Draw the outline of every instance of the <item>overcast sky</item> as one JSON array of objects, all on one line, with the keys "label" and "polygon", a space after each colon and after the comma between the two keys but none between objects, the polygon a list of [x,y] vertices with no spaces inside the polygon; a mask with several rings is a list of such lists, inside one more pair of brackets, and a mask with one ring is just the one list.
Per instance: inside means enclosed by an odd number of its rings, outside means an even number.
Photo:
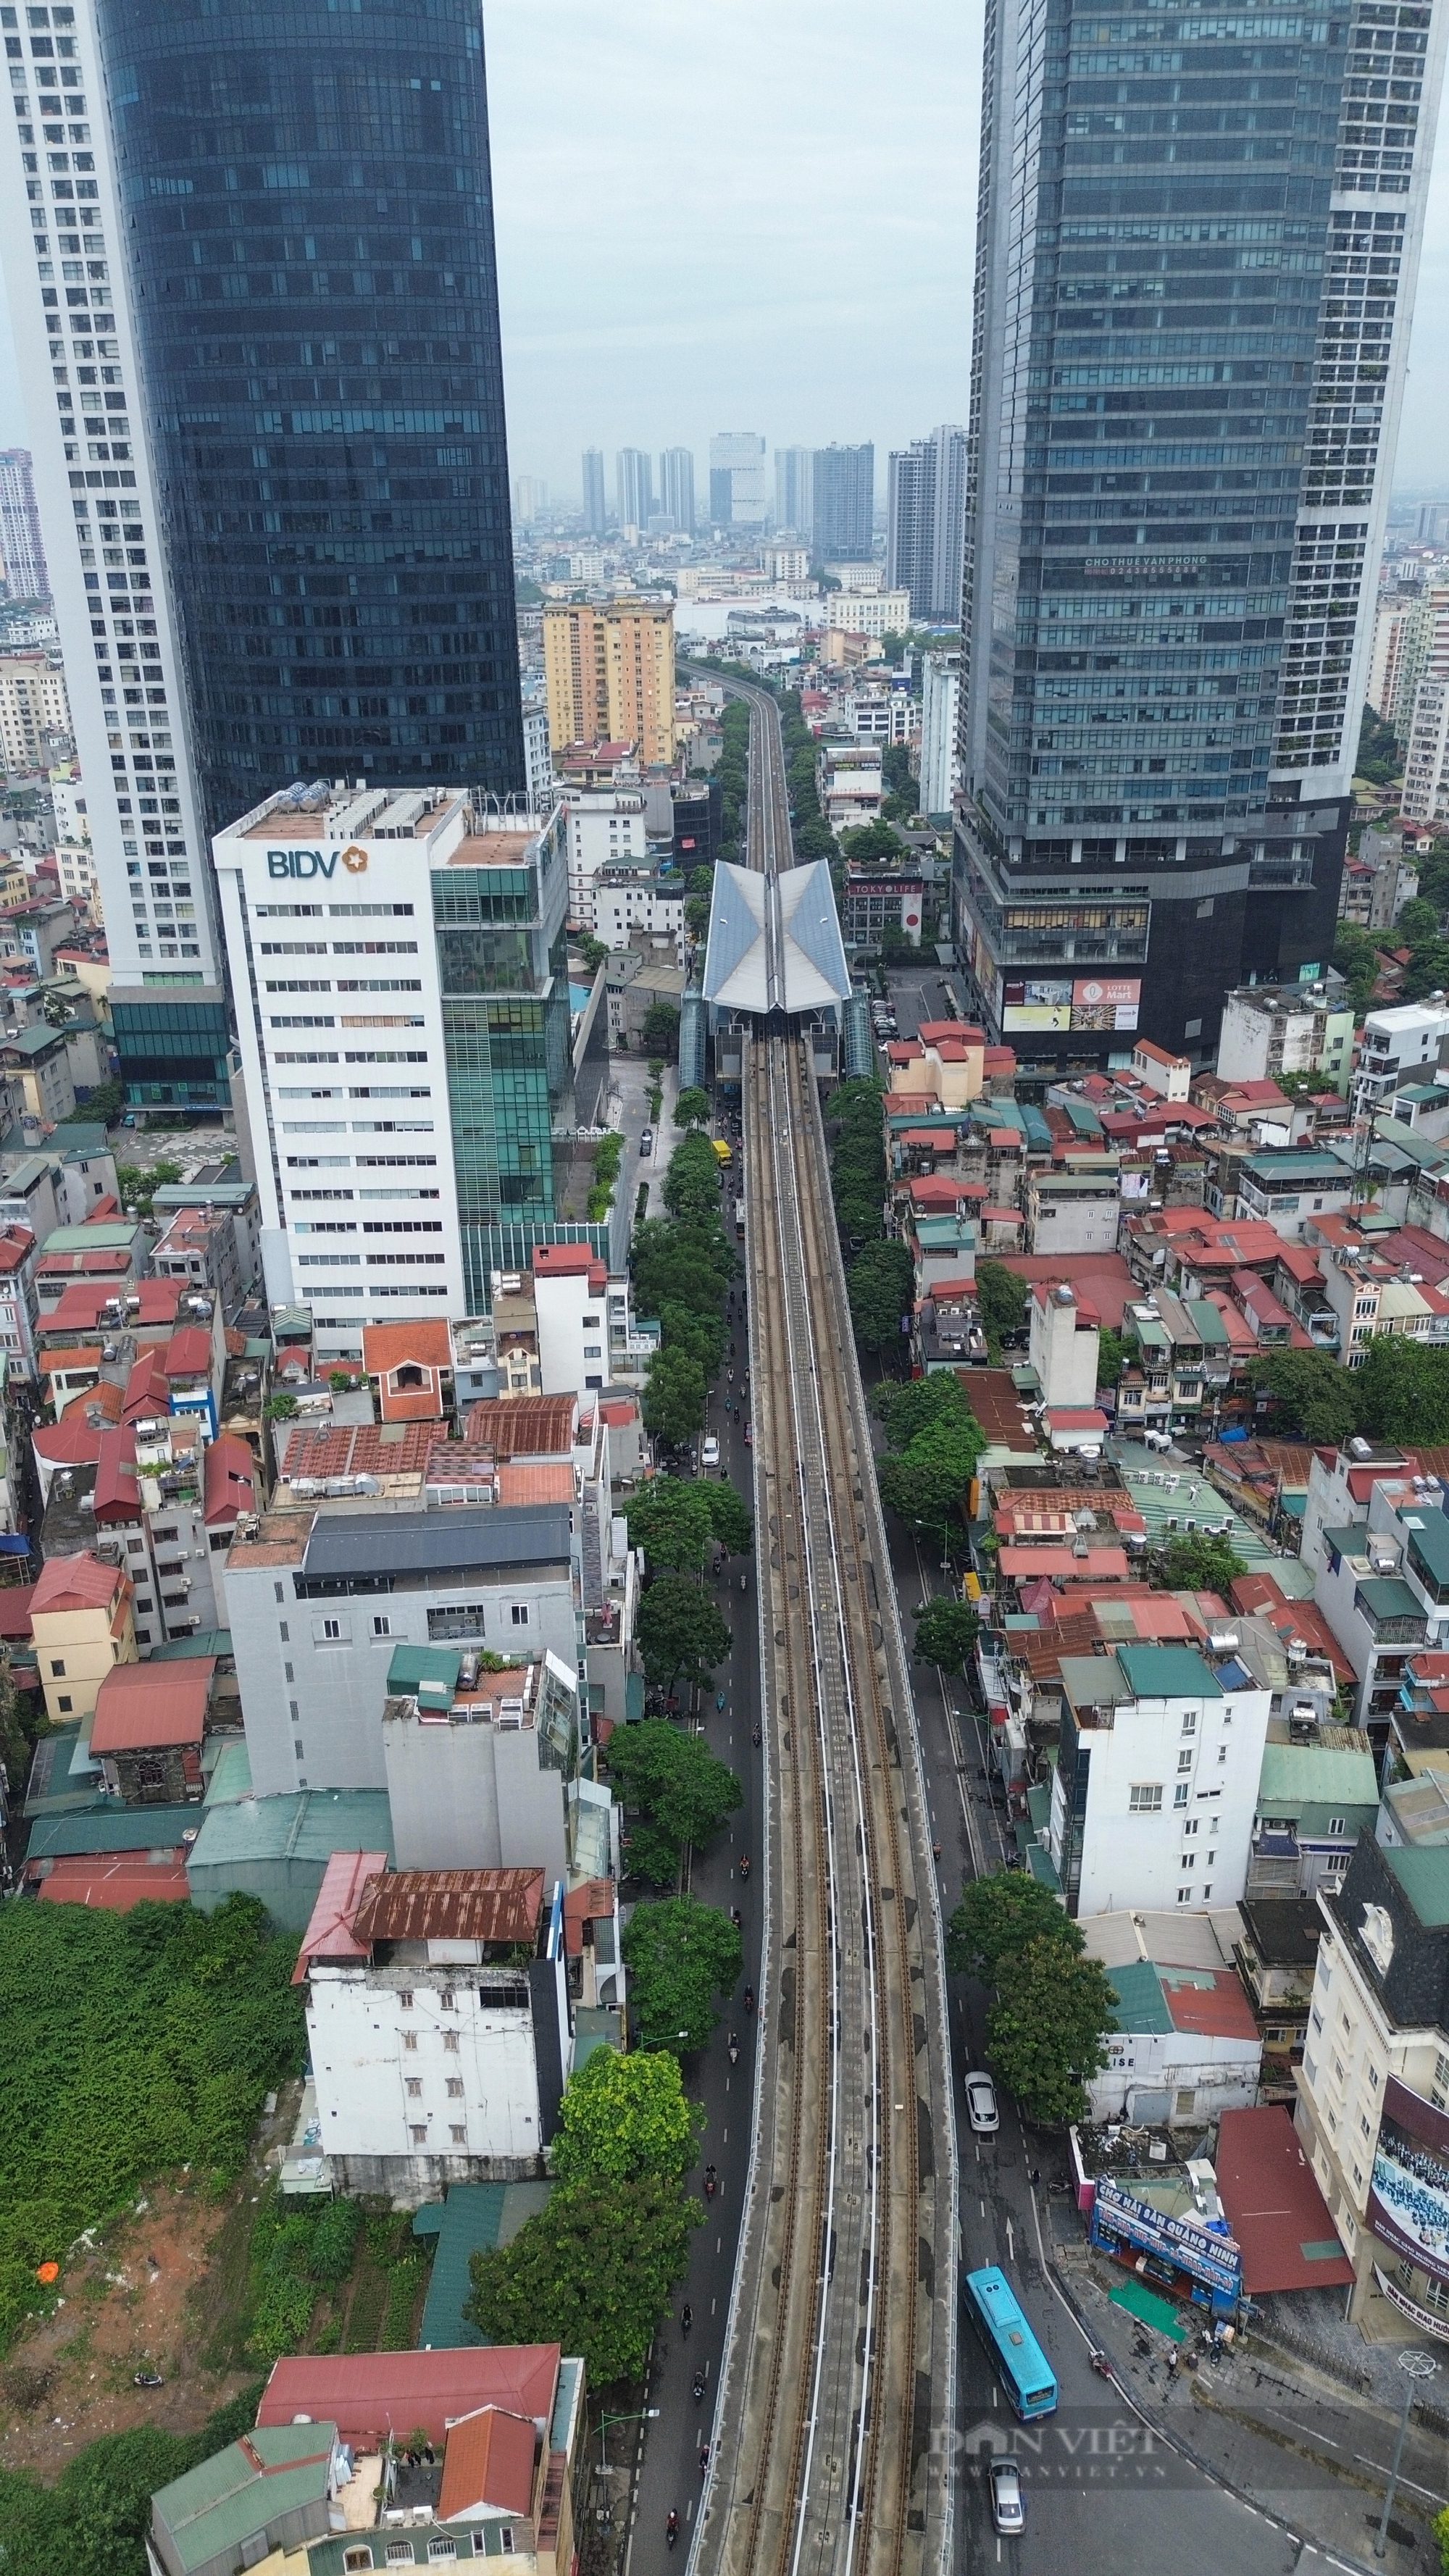
[{"label": "overcast sky", "polygon": [[[611,497],[617,447],[690,445],[703,478],[712,429],[755,429],[774,445],[874,438],[881,492],[888,448],[966,413],[979,82],[980,0],[667,0],[484,0],[511,472],[540,474],[564,498],[578,494],[580,449],[603,448]],[[1449,486],[1442,422],[1449,410],[1449,138],[1431,198],[1398,472],[1400,486]],[[0,311],[0,443],[27,443],[24,411]]]}]

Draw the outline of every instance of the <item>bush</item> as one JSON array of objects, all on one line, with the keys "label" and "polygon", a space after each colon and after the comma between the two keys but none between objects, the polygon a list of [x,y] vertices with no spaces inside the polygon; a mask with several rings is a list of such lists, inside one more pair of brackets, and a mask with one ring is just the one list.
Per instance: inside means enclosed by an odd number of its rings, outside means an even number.
[{"label": "bush", "polygon": [[147,2576],[146,2533],[150,2525],[152,2493],[198,2466],[251,2429],[261,2393],[259,2380],[212,2414],[198,2434],[177,2435],[149,2426],[90,2442],[61,2468],[55,2486],[46,2488],[28,2472],[0,2473],[0,2562],[11,2576]]},{"label": "bush", "polygon": [[115,2213],[152,2175],[187,2164],[230,2176],[240,2171],[265,2091],[302,2062],[304,2026],[299,1996],[289,1983],[297,1943],[275,1935],[261,1905],[235,1895],[209,1917],[186,1905],[140,1904],[124,1915],[60,1905],[8,1906],[0,1916],[0,2025],[6,2032],[6,2079],[0,2104],[0,2342],[46,2302],[35,2281],[36,2265],[60,2259],[79,2234]]}]

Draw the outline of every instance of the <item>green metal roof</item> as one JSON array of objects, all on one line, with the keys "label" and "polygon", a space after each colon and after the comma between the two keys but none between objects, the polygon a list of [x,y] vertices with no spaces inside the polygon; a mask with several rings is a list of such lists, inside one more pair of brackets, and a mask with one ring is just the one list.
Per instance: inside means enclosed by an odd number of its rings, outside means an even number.
[{"label": "green metal roof", "polygon": [[43,1248],[45,1255],[101,1250],[130,1249],[141,1229],[138,1222],[131,1221],[99,1221],[85,1225],[56,1228],[47,1238]]},{"label": "green metal roof", "polygon": [[126,1808],[111,1797],[102,1810],[39,1817],[33,1826],[26,1856],[28,1861],[72,1855],[175,1848],[187,1833],[195,1834],[205,1811],[199,1804],[156,1805],[142,1808]]},{"label": "green metal roof", "polygon": [[198,1630],[186,1638],[169,1640],[153,1649],[149,1659],[153,1661],[174,1660],[205,1656],[228,1657],[232,1654],[231,1632],[227,1629],[214,1629],[209,1631]]},{"label": "green metal roof", "polygon": [[511,2243],[527,2220],[544,2207],[552,2187],[549,2181],[518,2183],[455,2184],[450,2186],[436,2231],[437,2243],[418,2340],[420,2349],[486,2345],[487,2339],[461,2312],[471,2293],[470,2254]]},{"label": "green metal roof", "polygon": [[1449,1846],[1385,1847],[1383,1857],[1404,1891],[1420,1923],[1426,1928],[1437,1928],[1449,1923]]},{"label": "green metal roof", "polygon": [[1174,2028],[1156,1968],[1149,1960],[1138,1960],[1107,1970],[1108,1980],[1118,1999],[1117,2021],[1120,2030],[1137,2034],[1167,2034]]},{"label": "green metal roof", "polygon": [[400,1643],[393,1651],[386,1684],[388,1695],[414,1697],[420,1709],[445,1713],[452,1708],[457,1690],[461,1659],[460,1649]]},{"label": "green metal roof", "polygon": [[155,2494],[152,2505],[168,2533],[174,2554],[184,2572],[228,2553],[239,2553],[269,2525],[310,2505],[320,2506],[323,2516],[318,2536],[325,2532],[329,2465],[338,2434],[334,2422],[255,2428],[246,2439],[265,2465],[259,2472],[240,2443],[234,2443]]},{"label": "green metal roof", "polygon": [[1258,1802],[1260,1811],[1291,1812],[1311,1803],[1376,1808],[1378,1796],[1373,1754],[1366,1744],[1361,1750],[1268,1741],[1263,1749]]},{"label": "green metal roof", "polygon": [[1184,1698],[1207,1699],[1224,1696],[1220,1684],[1200,1653],[1194,1648],[1178,1645],[1149,1645],[1121,1643],[1115,1651],[1134,1698]]},{"label": "green metal roof", "polygon": [[197,1870],[279,1860],[326,1860],[335,1850],[387,1850],[392,1853],[390,1809],[386,1790],[305,1791],[262,1798],[243,1796],[200,1809],[201,1828],[188,1865]]},{"label": "green metal roof", "polygon": [[1449,1581],[1449,1515],[1439,1508],[1426,1508],[1421,1511],[1404,1512],[1401,1516],[1412,1552],[1419,1558],[1436,1585]]},{"label": "green metal roof", "polygon": [[1424,1620],[1424,1614],[1422,1606],[1410,1587],[1400,1577],[1367,1577],[1358,1582],[1357,1593],[1377,1621],[1395,1618]]},{"label": "green metal roof", "polygon": [[224,1741],[220,1746],[208,1786],[204,1803],[207,1808],[252,1796],[252,1780],[249,1753],[244,1738]]}]

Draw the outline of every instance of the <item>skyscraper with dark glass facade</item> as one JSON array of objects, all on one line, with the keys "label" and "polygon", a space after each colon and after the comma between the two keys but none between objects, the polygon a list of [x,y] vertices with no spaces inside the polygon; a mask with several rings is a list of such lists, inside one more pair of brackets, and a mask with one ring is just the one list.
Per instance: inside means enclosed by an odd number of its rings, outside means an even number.
[{"label": "skyscraper with dark glass facade", "polygon": [[479,12],[465,0],[299,10],[257,0],[3,0],[14,121],[0,132],[0,240],[109,941],[123,1070],[137,1104],[215,1106],[227,1100],[227,1011],[208,837],[268,792],[300,778],[383,776],[398,788],[459,780],[504,793],[524,781],[484,71]]},{"label": "skyscraper with dark glass facade", "polygon": [[1043,1072],[1099,1064],[1141,1036],[1211,1061],[1223,991],[1243,979],[1312,980],[1330,954],[1445,41],[1444,7],[1361,0],[1338,12],[1249,7],[1226,21],[1184,1],[1087,9],[1082,0],[988,0],[967,510],[961,753],[965,798],[955,837],[954,930],[984,1018]]}]

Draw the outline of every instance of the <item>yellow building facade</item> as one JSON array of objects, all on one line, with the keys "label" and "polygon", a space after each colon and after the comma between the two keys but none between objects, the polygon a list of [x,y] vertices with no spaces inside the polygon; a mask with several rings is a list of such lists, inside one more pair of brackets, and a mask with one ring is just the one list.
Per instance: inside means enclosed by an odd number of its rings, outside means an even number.
[{"label": "yellow building facade", "polygon": [[47,1559],[37,1582],[31,1606],[33,1639],[48,1721],[56,1726],[94,1714],[100,1684],[117,1664],[139,1660],[133,1613],[134,1588],[125,1570],[84,1552],[78,1556]]},{"label": "yellow building facade", "polygon": [[673,603],[622,599],[605,605],[562,604],[545,608],[543,616],[544,663],[550,740],[557,754],[576,742],[631,741],[643,766],[672,766],[675,754],[674,700],[675,686]]}]

